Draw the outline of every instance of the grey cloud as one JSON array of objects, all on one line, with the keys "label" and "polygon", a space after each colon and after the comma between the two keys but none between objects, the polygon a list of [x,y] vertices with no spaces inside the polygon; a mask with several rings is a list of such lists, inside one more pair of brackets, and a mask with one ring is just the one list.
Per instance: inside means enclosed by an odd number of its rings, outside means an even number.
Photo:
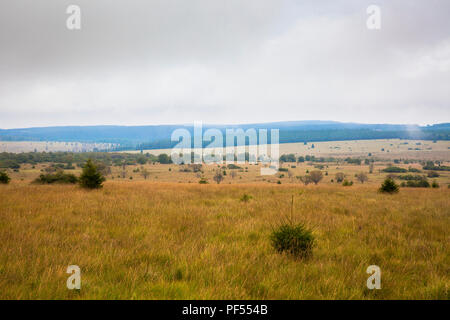
[{"label": "grey cloud", "polygon": [[[432,123],[450,121],[450,31],[450,2],[444,0],[420,1],[378,1],[382,11],[382,30],[370,32],[365,26],[366,8],[373,1],[361,1],[219,0],[187,0],[117,1],[97,0],[59,1],[3,0],[0,5],[0,128],[51,125],[184,123],[197,120],[214,123],[314,119],[367,122],[410,123]],[[82,31],[68,31],[65,27],[66,9],[69,4],[78,4],[82,10]]]}]

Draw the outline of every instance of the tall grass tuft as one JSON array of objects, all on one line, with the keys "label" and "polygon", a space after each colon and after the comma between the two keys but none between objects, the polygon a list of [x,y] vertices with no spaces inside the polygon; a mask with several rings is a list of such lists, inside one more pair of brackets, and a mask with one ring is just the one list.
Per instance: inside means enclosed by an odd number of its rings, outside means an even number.
[{"label": "tall grass tuft", "polygon": [[246,202],[250,201],[253,197],[250,195],[245,193],[240,199],[241,202]]},{"label": "tall grass tuft", "polygon": [[291,224],[284,224],[280,226],[272,232],[271,237],[272,246],[280,253],[286,252],[298,258],[306,258],[312,255],[312,250],[315,240],[311,230],[307,229],[304,224],[300,223],[295,225]]}]

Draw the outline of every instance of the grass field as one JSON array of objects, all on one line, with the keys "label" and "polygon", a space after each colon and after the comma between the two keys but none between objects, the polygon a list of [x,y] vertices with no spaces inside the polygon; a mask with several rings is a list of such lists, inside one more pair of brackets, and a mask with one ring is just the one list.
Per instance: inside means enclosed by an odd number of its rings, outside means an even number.
[{"label": "grass field", "polygon": [[[236,170],[224,169],[222,165],[203,165],[202,172],[181,172],[182,166],[172,164],[170,165],[163,164],[127,165],[124,172],[122,166],[115,166],[111,167],[111,174],[107,175],[107,179],[113,181],[125,181],[131,183],[138,181],[161,182],[188,183],[197,184],[203,176],[209,183],[214,184],[213,177],[218,170],[228,172],[221,184],[237,184],[260,183],[275,184],[279,181],[283,184],[292,184],[297,185],[301,182],[295,177],[304,175],[309,171],[320,170],[314,166],[319,163],[306,163],[285,163],[280,166],[289,170],[288,172],[280,172],[275,175],[269,175],[265,176],[261,175],[261,165],[243,164],[239,164],[241,169]],[[367,173],[369,180],[365,184],[377,186],[389,175],[380,171],[390,165],[398,166],[406,169],[412,167],[420,170],[422,168],[418,163],[410,164],[395,164],[391,161],[381,161],[375,162],[372,175],[369,172],[369,165],[352,165],[343,161],[339,163],[323,163],[322,171],[324,175],[320,184],[326,184],[331,185],[336,184],[335,179],[335,174],[341,172],[345,174],[345,178],[358,184],[355,175],[361,172]],[[23,164],[19,172],[14,172],[9,169],[9,174],[14,181],[19,181],[28,183],[42,174],[46,167],[51,166],[50,162],[33,166],[29,164]],[[430,182],[437,181],[444,189],[450,182],[450,171],[439,171],[439,177],[430,179]],[[65,170],[66,172],[73,173],[77,175],[81,174],[81,168],[73,170]],[[148,173],[147,179],[141,175],[143,167]],[[450,162],[443,162],[442,165],[450,165]],[[426,171],[422,171],[419,175],[426,175]],[[232,177],[231,171],[235,171],[235,176]]]},{"label": "grass field", "polygon": [[[277,185],[264,182],[234,184],[208,185],[119,180],[107,180],[103,189],[88,192],[76,186],[54,185],[46,186],[32,185],[25,181],[15,180],[9,185],[0,185],[0,298],[7,299],[299,299],[449,299],[450,273],[449,237],[450,223],[450,188],[418,189],[402,188],[398,195],[379,194],[376,183],[346,187],[326,183],[304,187],[298,184]],[[317,240],[311,259],[300,260],[274,252],[269,239],[271,230],[292,213],[295,221],[304,221],[312,230]],[[73,264],[80,266],[82,279],[81,290],[68,290],[66,268]],[[368,290],[366,268],[374,264],[381,267],[381,290]],[[248,202],[239,201],[244,193],[254,197]],[[292,195],[295,203],[291,209]]]},{"label": "grass field", "polygon": [[[438,160],[449,159],[450,149],[450,141],[444,141],[412,140],[388,139],[377,139],[373,140],[359,140],[337,141],[299,143],[284,143],[279,145],[279,154],[286,154],[293,153],[298,156],[303,155],[313,155],[317,157],[366,157],[370,153],[375,157],[383,159],[404,158],[402,159]],[[170,149],[158,149],[156,150],[143,150],[144,153],[148,153],[156,155],[163,153],[169,154],[173,151]],[[128,153],[132,153],[133,151],[126,151]],[[141,151],[134,151],[136,153]]]}]

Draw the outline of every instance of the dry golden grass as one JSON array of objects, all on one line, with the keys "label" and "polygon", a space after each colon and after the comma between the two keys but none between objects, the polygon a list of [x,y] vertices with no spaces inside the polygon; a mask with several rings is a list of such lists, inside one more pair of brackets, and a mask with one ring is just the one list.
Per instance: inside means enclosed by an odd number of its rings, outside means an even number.
[{"label": "dry golden grass", "polygon": [[[396,195],[379,194],[375,184],[346,187],[327,184],[306,187],[292,184],[273,185],[268,183],[207,185],[145,181],[115,181],[107,181],[101,190],[87,191],[75,186],[39,186],[15,180],[8,186],[0,185],[0,298],[7,299],[291,299],[449,299],[450,267],[449,247],[450,213],[450,190],[446,188],[434,189],[403,189]],[[271,247],[269,238],[272,228],[290,214],[292,194],[295,198],[293,214],[296,221],[304,221],[312,228],[317,239],[312,258],[303,262],[277,253]],[[65,269],[71,264],[80,265],[82,277],[81,291],[67,290]],[[366,268],[373,264],[381,267],[381,290],[367,290],[366,285]],[[245,192],[254,198],[245,204],[239,200]]]}]

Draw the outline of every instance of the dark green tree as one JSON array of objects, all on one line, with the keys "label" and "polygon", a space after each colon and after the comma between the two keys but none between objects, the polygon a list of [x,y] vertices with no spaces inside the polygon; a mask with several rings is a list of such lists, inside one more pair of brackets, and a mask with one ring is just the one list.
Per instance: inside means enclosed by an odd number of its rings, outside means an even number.
[{"label": "dark green tree", "polygon": [[171,158],[166,154],[162,154],[158,155],[158,162],[162,164],[168,164],[172,163]]},{"label": "dark green tree", "polygon": [[101,173],[97,168],[91,159],[88,159],[84,167],[81,175],[79,179],[81,187],[92,189],[101,188],[102,184],[105,180],[105,179]]},{"label": "dark green tree", "polygon": [[6,172],[2,171],[0,171],[0,183],[3,184],[8,184],[10,181],[11,180],[9,176]]},{"label": "dark green tree", "polygon": [[380,192],[384,193],[388,193],[392,194],[394,193],[398,193],[399,189],[399,187],[392,178],[386,178],[383,183],[379,190]]}]

